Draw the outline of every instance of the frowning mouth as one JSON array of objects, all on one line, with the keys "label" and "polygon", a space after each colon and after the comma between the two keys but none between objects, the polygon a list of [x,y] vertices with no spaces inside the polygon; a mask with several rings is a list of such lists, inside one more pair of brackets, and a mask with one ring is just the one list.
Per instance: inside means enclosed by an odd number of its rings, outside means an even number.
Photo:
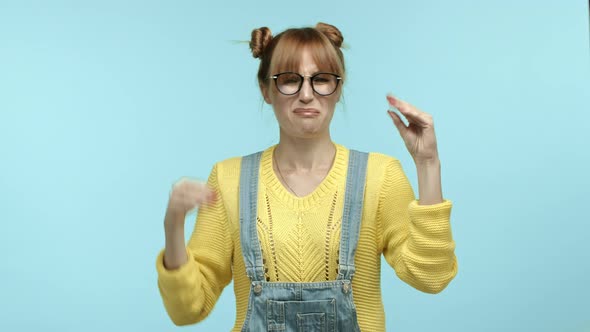
[{"label": "frowning mouth", "polygon": [[298,115],[307,116],[312,116],[319,115],[320,113],[318,110],[309,108],[311,109],[309,109],[299,108],[294,110],[294,113]]}]

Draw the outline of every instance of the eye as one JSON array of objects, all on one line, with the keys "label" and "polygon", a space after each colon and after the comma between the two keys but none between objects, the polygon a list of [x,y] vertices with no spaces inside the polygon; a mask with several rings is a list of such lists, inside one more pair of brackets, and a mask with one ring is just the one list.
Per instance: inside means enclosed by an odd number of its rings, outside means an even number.
[{"label": "eye", "polygon": [[290,85],[298,85],[301,79],[298,75],[292,74],[280,74],[278,78],[278,82],[279,84]]},{"label": "eye", "polygon": [[317,84],[326,84],[331,82],[335,79],[334,78],[332,75],[326,74],[321,74],[319,75],[318,75],[313,78],[313,82]]}]

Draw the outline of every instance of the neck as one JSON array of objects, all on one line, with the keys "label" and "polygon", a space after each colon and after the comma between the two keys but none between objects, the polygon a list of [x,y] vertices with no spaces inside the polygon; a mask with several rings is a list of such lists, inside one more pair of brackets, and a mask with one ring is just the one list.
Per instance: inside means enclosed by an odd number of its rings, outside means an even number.
[{"label": "neck", "polygon": [[329,135],[322,138],[314,138],[306,139],[287,137],[282,136],[274,152],[277,163],[280,164],[280,168],[282,172],[287,173],[312,172],[322,170],[329,170],[332,165],[336,151],[336,148]]}]

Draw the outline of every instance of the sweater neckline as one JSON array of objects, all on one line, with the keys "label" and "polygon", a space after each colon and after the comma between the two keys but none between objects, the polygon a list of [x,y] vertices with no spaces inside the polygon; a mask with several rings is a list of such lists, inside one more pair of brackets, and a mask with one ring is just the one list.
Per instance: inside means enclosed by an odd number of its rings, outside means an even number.
[{"label": "sweater neckline", "polygon": [[334,191],[342,180],[346,173],[347,165],[348,150],[343,146],[333,142],[336,148],[336,154],[331,168],[328,173],[319,185],[309,194],[303,197],[299,197],[290,192],[280,181],[277,174],[274,172],[272,156],[277,145],[276,144],[266,149],[261,158],[261,178],[265,185],[282,201],[291,209],[302,210],[310,208],[319,202],[325,195]]}]

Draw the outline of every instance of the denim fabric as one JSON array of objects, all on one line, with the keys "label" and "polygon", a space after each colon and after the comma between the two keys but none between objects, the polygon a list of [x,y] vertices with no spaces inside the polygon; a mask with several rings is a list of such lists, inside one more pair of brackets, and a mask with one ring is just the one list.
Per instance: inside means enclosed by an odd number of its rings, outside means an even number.
[{"label": "denim fabric", "polygon": [[284,331],[289,332],[360,331],[357,320],[351,282],[355,272],[354,257],[357,246],[361,220],[368,154],[350,149],[342,224],[338,275],[336,280],[321,282],[265,282],[262,254],[256,227],[258,184],[259,167],[262,151],[243,157],[241,167],[239,199],[240,209],[240,238],[247,275],[251,281],[248,309],[242,331]]}]

